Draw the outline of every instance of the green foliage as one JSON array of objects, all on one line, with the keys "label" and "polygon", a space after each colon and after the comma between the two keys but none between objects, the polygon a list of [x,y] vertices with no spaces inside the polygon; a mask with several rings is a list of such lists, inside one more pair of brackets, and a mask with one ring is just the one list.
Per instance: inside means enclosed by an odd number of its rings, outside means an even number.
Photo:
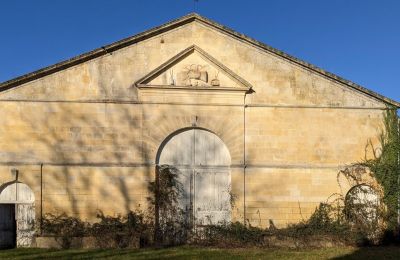
[{"label": "green foliage", "polygon": [[[149,191],[153,195],[149,197],[151,218],[145,217],[141,212],[131,212],[125,217],[112,217],[98,214],[99,222],[94,224],[81,221],[77,218],[69,217],[64,214],[59,216],[47,214],[43,221],[43,233],[52,234],[62,238],[64,247],[69,247],[70,237],[89,236],[97,237],[100,247],[128,247],[134,238],[140,239],[142,246],[154,243],[158,245],[173,245],[185,243],[189,241],[195,244],[229,247],[255,246],[266,247],[278,245],[312,247],[313,242],[324,239],[328,241],[354,245],[374,243],[380,239],[379,227],[381,218],[386,224],[387,232],[393,236],[394,232],[397,228],[398,202],[400,191],[399,178],[400,174],[399,157],[400,148],[399,121],[395,110],[388,110],[385,116],[385,130],[381,136],[381,151],[374,150],[375,157],[341,171],[339,175],[343,175],[357,185],[364,183],[362,177],[367,174],[365,168],[369,168],[373,176],[383,189],[383,196],[382,200],[386,210],[382,210],[381,204],[365,204],[359,202],[358,191],[353,195],[350,191],[346,197],[340,196],[341,203],[321,203],[309,219],[296,224],[292,224],[285,228],[278,229],[271,223],[270,228],[264,229],[242,224],[238,222],[196,227],[195,233],[191,234],[192,229],[190,209],[180,209],[179,204],[183,191],[182,185],[178,180],[179,171],[175,168],[167,165],[157,167],[156,180],[149,184]],[[231,206],[234,207],[235,196],[231,193]],[[371,190],[365,190],[366,195]]]},{"label": "green foliage", "polygon": [[342,211],[337,214],[337,209],[331,205],[322,202],[308,220],[301,222],[297,224],[290,224],[287,228],[280,230],[280,234],[292,237],[299,238],[306,236],[312,236],[316,235],[323,236],[328,236],[344,240],[351,237],[351,232],[350,227],[346,221],[345,222],[342,216]]},{"label": "green foliage", "polygon": [[[368,245],[376,243],[376,237],[373,231],[376,227],[365,226],[365,222],[357,223],[351,221],[346,217],[344,207],[333,204],[321,203],[309,219],[300,222],[295,224],[291,224],[284,228],[278,229],[271,224],[269,228],[264,229],[243,224],[238,222],[215,226],[207,226],[198,231],[194,242],[201,245],[228,247],[294,247],[298,248],[323,247],[327,244],[346,245]],[[370,224],[375,222],[366,222]]]},{"label": "green foliage", "polygon": [[79,218],[68,216],[65,213],[60,215],[53,214],[47,213],[44,217],[42,221],[42,231],[44,235],[51,234],[55,234],[61,237],[80,237],[84,236],[87,230],[88,225],[80,220]]},{"label": "green foliage", "polygon": [[175,245],[185,243],[188,237],[188,233],[190,230],[190,215],[188,211],[190,209],[181,209],[179,205],[179,199],[182,199],[183,188],[182,184],[178,181],[179,170],[174,167],[167,165],[163,165],[156,168],[156,179],[154,182],[150,182],[148,189],[152,196],[148,197],[150,207],[149,211],[154,213],[155,226],[154,229],[154,240],[157,245]]},{"label": "green foliage", "polygon": [[[161,166],[157,167],[157,180],[149,183],[149,191],[154,196],[148,197],[148,200],[152,206],[158,205],[160,215],[164,218],[173,217],[175,214],[178,207],[178,200],[183,190],[182,184],[178,180],[178,176],[179,172],[176,168],[166,165]],[[151,208],[152,212],[155,208]]]},{"label": "green foliage", "polygon": [[89,224],[82,221],[79,218],[68,216],[65,214],[57,215],[48,213],[50,214],[46,214],[42,220],[42,231],[44,235],[52,235],[56,236],[62,248],[70,248],[71,242],[72,237],[83,237],[87,232]]},{"label": "green foliage", "polygon": [[384,120],[385,130],[381,135],[380,141],[381,143],[381,151],[374,151],[375,158],[367,160],[362,164],[366,166],[373,172],[374,176],[378,182],[383,188],[384,193],[383,200],[387,208],[384,218],[387,225],[388,230],[393,231],[397,229],[398,205],[398,201],[400,193],[399,178],[400,174],[399,156],[400,148],[399,119],[395,109],[387,110]]},{"label": "green foliage", "polygon": [[265,234],[265,230],[255,227],[245,225],[239,222],[235,222],[233,223],[227,223],[220,225],[209,225],[197,230],[196,235],[197,235],[193,241],[194,243],[202,245],[213,246],[232,247],[255,246],[259,246],[263,244],[263,238]]},{"label": "green foliage", "polygon": [[123,248],[130,247],[134,243],[140,242],[141,247],[150,244],[153,224],[147,220],[141,212],[134,212],[130,211],[125,217],[117,216],[118,217],[105,216],[101,213],[97,214],[100,221],[91,225],[87,233],[96,238],[97,245],[101,248]]},{"label": "green foliage", "polygon": [[95,223],[91,223],[83,221],[78,218],[69,216],[65,214],[57,215],[47,213],[43,219],[42,231],[44,236],[54,236],[60,243],[63,248],[70,248],[73,237],[95,237],[97,246],[101,248],[124,248],[129,247],[135,243],[140,243],[141,246],[145,246],[151,244],[151,239],[153,224],[147,221],[144,215],[140,212],[130,212],[125,216],[116,216],[118,217],[106,216],[100,212],[97,217],[98,217],[100,221]]}]

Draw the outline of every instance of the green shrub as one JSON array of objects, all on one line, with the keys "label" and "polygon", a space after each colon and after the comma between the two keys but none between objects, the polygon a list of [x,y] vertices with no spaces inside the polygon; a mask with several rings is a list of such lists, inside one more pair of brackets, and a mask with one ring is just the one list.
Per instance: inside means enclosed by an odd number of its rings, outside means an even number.
[{"label": "green shrub", "polygon": [[383,187],[384,195],[382,199],[387,208],[384,216],[383,217],[387,225],[387,232],[395,232],[398,228],[398,219],[399,203],[400,187],[399,183],[400,171],[399,157],[400,159],[400,133],[399,135],[400,122],[395,109],[388,109],[384,121],[385,130],[381,135],[380,141],[381,143],[381,147],[380,151],[374,150],[375,158],[367,160],[361,164],[367,167],[373,172],[374,176],[380,185]]},{"label": "green shrub", "polygon": [[106,216],[100,212],[97,217],[101,220],[96,223],[91,223],[83,221],[75,217],[70,217],[65,214],[57,215],[47,213],[43,219],[42,231],[43,235],[56,237],[56,239],[60,241],[63,248],[69,248],[71,245],[72,238],[89,236],[95,238],[97,245],[101,248],[125,248],[131,246],[136,246],[138,242],[143,247],[151,244],[152,236],[153,224],[147,221],[143,213],[130,211],[125,217],[118,216],[116,217]]}]

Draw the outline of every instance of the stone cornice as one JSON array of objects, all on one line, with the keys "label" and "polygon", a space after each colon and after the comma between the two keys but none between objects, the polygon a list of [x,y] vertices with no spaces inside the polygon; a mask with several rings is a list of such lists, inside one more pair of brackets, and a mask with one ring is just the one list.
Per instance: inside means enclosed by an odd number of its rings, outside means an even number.
[{"label": "stone cornice", "polygon": [[136,86],[140,89],[148,89],[169,90],[177,90],[198,91],[223,91],[244,92],[249,92],[249,89],[244,87],[240,88],[236,87],[201,87],[185,86],[165,85],[153,85],[139,84]]}]

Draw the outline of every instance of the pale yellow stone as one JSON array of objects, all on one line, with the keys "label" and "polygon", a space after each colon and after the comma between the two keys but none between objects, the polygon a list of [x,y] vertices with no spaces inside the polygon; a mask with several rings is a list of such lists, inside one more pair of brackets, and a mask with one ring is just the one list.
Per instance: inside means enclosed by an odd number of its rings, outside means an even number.
[{"label": "pale yellow stone", "polygon": [[[29,185],[35,193],[37,217],[42,206],[42,213],[63,212],[94,221],[97,210],[109,215],[124,214],[130,210],[148,210],[148,183],[153,180],[157,152],[164,139],[179,129],[195,126],[210,130],[220,137],[229,149],[232,161],[232,192],[236,198],[232,216],[234,221],[246,220],[253,225],[267,227],[270,220],[279,227],[308,218],[317,206],[335,192],[344,193],[351,187],[338,184],[337,174],[341,167],[372,156],[371,150],[365,149],[369,139],[376,147],[383,127],[382,123],[384,103],[327,78],[229,36],[196,21],[134,44],[114,52],[0,93],[0,160],[1,184],[12,181],[10,170],[14,167],[20,170],[20,180]],[[181,51],[195,44],[252,85],[255,92],[249,95],[210,91],[202,93],[185,90],[174,91],[146,90],[141,92],[133,85],[136,81]],[[203,62],[199,57],[194,56],[174,68],[181,71],[187,64]],[[169,75],[165,73],[153,84],[166,84]],[[222,74],[220,82],[231,82],[228,76]],[[245,162],[248,166],[245,171],[242,166]],[[40,163],[44,167],[40,173]]]}]

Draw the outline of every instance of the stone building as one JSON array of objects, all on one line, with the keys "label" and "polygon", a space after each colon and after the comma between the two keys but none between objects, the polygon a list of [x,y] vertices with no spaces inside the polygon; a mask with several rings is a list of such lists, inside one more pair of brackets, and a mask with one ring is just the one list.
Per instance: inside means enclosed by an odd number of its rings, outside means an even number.
[{"label": "stone building", "polygon": [[[21,246],[30,244],[34,221],[47,213],[66,213],[93,222],[99,210],[108,215],[124,214],[131,210],[147,210],[148,183],[153,180],[156,166],[168,164],[180,170],[185,196],[181,203],[189,209],[198,224],[216,223],[220,221],[245,221],[255,226],[267,227],[272,222],[278,228],[308,218],[320,202],[324,202],[334,193],[345,193],[353,187],[345,183],[339,184],[337,172],[371,154],[366,145],[370,141],[377,146],[379,135],[383,129],[383,114],[388,107],[400,107],[398,103],[200,16],[191,14],[160,26],[62,62],[0,84],[0,207],[2,236],[0,240],[3,246],[13,239]],[[230,195],[236,195],[234,208],[230,203]],[[6,220],[16,218],[16,224]]]}]

